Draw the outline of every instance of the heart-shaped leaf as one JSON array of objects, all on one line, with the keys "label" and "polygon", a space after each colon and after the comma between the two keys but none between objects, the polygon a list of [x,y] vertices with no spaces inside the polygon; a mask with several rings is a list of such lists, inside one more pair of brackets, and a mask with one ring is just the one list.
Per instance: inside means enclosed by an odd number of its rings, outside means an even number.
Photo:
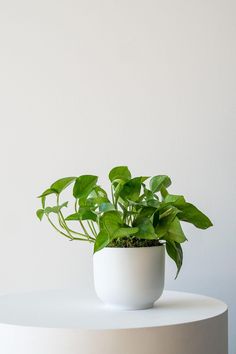
[{"label": "heart-shaped leaf", "polygon": [[50,189],[53,190],[58,194],[59,194],[74,181],[76,180],[76,177],[66,177],[61,179],[60,179],[55,182],[51,185]]},{"label": "heart-shaped leaf", "polygon": [[42,220],[44,214],[44,210],[42,209],[38,209],[36,212],[36,214],[40,221]]},{"label": "heart-shaped leaf", "polygon": [[121,217],[120,212],[116,211],[109,211],[105,213],[100,217],[100,227],[101,229],[105,229],[109,236],[110,240],[112,239],[113,235],[123,224]]},{"label": "heart-shaped leaf", "polygon": [[103,229],[104,230],[100,230],[99,234],[97,235],[96,240],[94,246],[94,252],[95,254],[98,250],[99,251],[108,245],[110,241],[109,236],[107,231]]},{"label": "heart-shaped leaf", "polygon": [[158,175],[153,177],[152,177],[150,181],[150,190],[154,193],[155,193],[161,190],[162,187],[168,188],[171,184],[171,180],[168,176],[164,175]]},{"label": "heart-shaped leaf", "polygon": [[87,197],[96,185],[98,178],[97,176],[89,175],[82,175],[76,179],[75,184],[73,189],[73,193],[74,197],[78,199],[82,197]]},{"label": "heart-shaped leaf", "polygon": [[120,197],[125,200],[136,201],[138,201],[140,193],[142,182],[142,177],[135,177],[124,184],[120,192]]},{"label": "heart-shaped leaf", "polygon": [[110,181],[112,182],[116,180],[121,180],[126,181],[130,179],[131,179],[131,174],[127,166],[118,166],[116,167],[115,167],[110,171],[109,176]]}]

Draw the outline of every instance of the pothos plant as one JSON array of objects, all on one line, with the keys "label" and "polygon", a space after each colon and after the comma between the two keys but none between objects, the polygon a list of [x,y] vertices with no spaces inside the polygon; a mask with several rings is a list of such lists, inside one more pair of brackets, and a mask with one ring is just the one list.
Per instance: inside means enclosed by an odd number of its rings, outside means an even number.
[{"label": "pothos plant", "polygon": [[[37,215],[40,220],[45,216],[53,228],[61,235],[71,240],[87,241],[94,244],[94,252],[98,252],[105,247],[147,247],[165,244],[168,255],[175,261],[177,268],[176,278],[183,263],[183,253],[181,244],[187,240],[181,225],[182,221],[188,222],[201,229],[206,229],[213,225],[210,219],[192,204],[186,201],[183,195],[172,195],[166,190],[171,184],[171,179],[165,175],[158,175],[151,178],[143,176],[133,178],[127,166],[113,167],[109,174],[111,186],[110,198],[106,192],[98,183],[98,177],[93,175],[82,175],[78,177],[66,177],[56,181],[40,195],[42,207],[37,211]],[[73,212],[65,213],[68,209],[68,201],[61,203],[62,192],[71,185],[73,193]],[[55,199],[54,206],[48,206],[46,202],[51,194]]]}]

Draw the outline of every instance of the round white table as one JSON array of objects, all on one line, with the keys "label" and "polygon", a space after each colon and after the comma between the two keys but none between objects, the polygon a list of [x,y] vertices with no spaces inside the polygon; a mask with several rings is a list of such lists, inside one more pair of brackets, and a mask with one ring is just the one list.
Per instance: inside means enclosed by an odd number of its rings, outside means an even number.
[{"label": "round white table", "polygon": [[0,354],[7,354],[227,354],[227,306],[219,300],[194,294],[175,292],[165,292],[154,308],[146,310],[132,311],[123,311],[107,308],[94,296],[82,294],[77,289],[68,291],[55,291],[24,293],[0,296]]}]

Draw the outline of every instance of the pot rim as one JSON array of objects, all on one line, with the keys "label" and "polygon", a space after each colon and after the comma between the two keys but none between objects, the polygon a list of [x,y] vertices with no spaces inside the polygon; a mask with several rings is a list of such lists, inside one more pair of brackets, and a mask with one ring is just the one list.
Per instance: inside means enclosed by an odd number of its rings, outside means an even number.
[{"label": "pot rim", "polygon": [[154,246],[149,246],[133,247],[111,247],[107,246],[102,249],[102,250],[105,249],[121,249],[125,250],[134,249],[147,249],[158,248],[166,245],[165,244],[165,243],[162,244]]}]

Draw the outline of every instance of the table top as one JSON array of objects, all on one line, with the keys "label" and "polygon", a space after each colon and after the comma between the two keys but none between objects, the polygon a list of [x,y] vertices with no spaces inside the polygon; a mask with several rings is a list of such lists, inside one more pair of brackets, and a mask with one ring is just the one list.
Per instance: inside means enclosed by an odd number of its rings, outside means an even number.
[{"label": "table top", "polygon": [[187,293],[171,291],[165,291],[152,309],[133,311],[128,311],[114,310],[105,306],[97,299],[95,295],[81,294],[80,290],[55,290],[49,291],[12,294],[0,296],[0,325],[8,324],[27,327],[82,329],[99,330],[158,327],[174,325],[199,321],[217,316],[227,311],[227,306],[222,301],[205,296]]}]

